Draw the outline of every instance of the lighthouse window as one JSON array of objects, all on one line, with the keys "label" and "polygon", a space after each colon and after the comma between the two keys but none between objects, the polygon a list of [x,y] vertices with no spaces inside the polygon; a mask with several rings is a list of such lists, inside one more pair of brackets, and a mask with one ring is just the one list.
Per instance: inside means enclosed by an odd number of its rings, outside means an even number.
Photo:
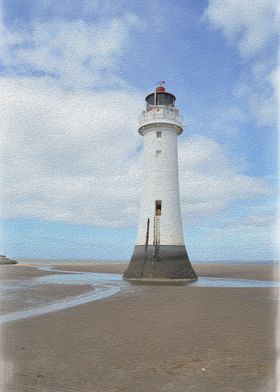
[{"label": "lighthouse window", "polygon": [[174,99],[172,95],[167,93],[159,93],[161,94],[157,94],[157,105],[174,106]]},{"label": "lighthouse window", "polygon": [[156,150],[156,157],[159,157],[161,153],[161,150]]},{"label": "lighthouse window", "polygon": [[146,99],[147,104],[150,105],[154,105],[155,104],[154,99],[154,94],[150,94]]},{"label": "lighthouse window", "polygon": [[162,204],[161,200],[156,200],[155,203],[155,215],[160,216],[161,214]]},{"label": "lighthouse window", "polygon": [[157,131],[156,135],[157,133],[157,137],[161,137],[161,131]]}]

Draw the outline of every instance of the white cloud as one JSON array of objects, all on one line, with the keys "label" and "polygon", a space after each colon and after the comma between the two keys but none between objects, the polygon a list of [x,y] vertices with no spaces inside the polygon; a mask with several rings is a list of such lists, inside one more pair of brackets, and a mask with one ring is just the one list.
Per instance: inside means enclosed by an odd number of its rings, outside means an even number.
[{"label": "white cloud", "polygon": [[75,88],[88,87],[104,87],[114,84],[126,84],[118,78],[116,70],[123,52],[128,49],[130,42],[129,34],[141,23],[135,14],[125,14],[120,17],[94,25],[80,20],[65,21],[58,19],[46,22],[35,21],[29,28],[21,28],[16,24],[13,29],[4,30],[4,41],[1,46],[1,61],[7,72],[23,74],[45,74],[59,82],[65,87]]},{"label": "white cloud", "polygon": [[269,227],[272,225],[275,225],[276,221],[276,214],[268,213],[258,213],[260,214],[255,214],[246,216],[242,221],[242,224],[250,226],[264,226],[268,228]]},{"label": "white cloud", "polygon": [[279,86],[278,67],[271,68],[271,66],[263,61],[254,63],[251,73],[244,73],[234,87],[233,93],[236,99],[241,103],[243,103],[243,110],[247,112],[247,117],[253,119],[258,127],[275,127],[277,120],[277,114],[278,110],[277,103]]},{"label": "white cloud", "polygon": [[[142,141],[137,132],[137,118],[143,106],[142,95],[131,91],[77,92],[67,92],[62,89],[49,85],[48,80],[31,78],[15,79],[7,79],[0,80],[2,122],[5,128],[2,161],[5,173],[2,185],[2,212],[4,217],[20,217],[37,218],[112,227],[129,226],[136,224],[141,185],[141,157],[137,151]],[[240,167],[231,161],[225,148],[212,140],[200,137],[195,137],[180,144],[180,155],[181,191],[183,211],[188,219],[219,213],[236,201],[269,194],[269,190],[261,179],[253,178],[240,174]]]},{"label": "white cloud", "polygon": [[[18,217],[37,218],[112,227],[136,225],[141,181],[141,157],[137,151],[142,140],[137,134],[137,118],[143,107],[143,93],[134,91],[116,75],[121,57],[126,52],[130,42],[129,34],[140,22],[134,14],[127,14],[94,27],[80,20],[66,22],[55,20],[47,23],[37,22],[28,29],[20,30],[18,26],[12,31],[5,31],[6,43],[1,49],[3,63],[6,68],[6,77],[0,79],[1,99],[1,122],[4,126],[2,163],[5,173],[2,183],[2,213],[4,217]],[[194,221],[198,218],[220,213],[236,201],[268,195],[270,191],[263,180],[242,174],[243,163],[234,162],[229,156],[227,149],[211,139],[200,137],[194,137],[180,144],[179,152],[183,214]],[[243,111],[233,106],[229,115],[243,122],[244,118]]]},{"label": "white cloud", "polygon": [[233,162],[220,144],[210,139],[202,137],[194,137],[185,141],[179,145],[180,177],[181,193],[183,212],[187,221],[195,222],[200,219],[213,214],[220,214],[229,206],[233,203],[239,201],[269,195],[271,192],[265,181],[259,178],[243,175],[240,169],[243,165]]},{"label": "white cloud", "polygon": [[277,1],[273,0],[252,0],[248,1],[240,0],[209,0],[209,4],[203,17],[207,18],[214,27],[222,30],[227,40],[232,44],[237,44],[241,54],[247,57],[253,55],[265,47],[272,37],[276,35],[278,31],[277,16]]},{"label": "white cloud", "polygon": [[240,76],[240,80],[235,84],[234,93],[241,110],[247,114],[247,120],[253,119],[258,127],[272,127],[276,125],[277,111],[277,93],[275,84],[273,82],[273,76],[276,71],[276,65],[277,55],[276,50],[271,49],[277,41],[277,36],[279,32],[279,18],[278,5],[275,0],[253,0],[249,1],[237,0],[209,0],[209,4],[203,15],[203,20],[208,20],[211,26],[221,31],[230,44],[237,47],[242,58],[250,61],[246,70]]},{"label": "white cloud", "polygon": [[47,86],[46,82],[30,78],[21,80],[1,79],[1,91],[2,121],[5,127],[2,161],[5,171],[2,196],[5,216],[21,216],[113,226],[130,225],[137,208],[138,180],[136,167],[138,158],[133,156],[141,137],[137,138],[136,120],[142,107],[142,97],[133,92],[109,91],[101,93],[89,92],[66,92],[57,88]]}]

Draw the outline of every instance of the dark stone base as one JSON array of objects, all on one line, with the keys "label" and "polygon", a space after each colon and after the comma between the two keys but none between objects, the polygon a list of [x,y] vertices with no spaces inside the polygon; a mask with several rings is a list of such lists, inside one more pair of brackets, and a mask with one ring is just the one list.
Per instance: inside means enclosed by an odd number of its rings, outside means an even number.
[{"label": "dark stone base", "polygon": [[160,282],[171,281],[194,281],[198,279],[197,275],[193,269],[188,257],[185,246],[161,245],[156,252],[154,246],[150,245],[146,247],[145,245],[136,245],[129,265],[122,277],[127,280],[140,281],[155,281]]}]

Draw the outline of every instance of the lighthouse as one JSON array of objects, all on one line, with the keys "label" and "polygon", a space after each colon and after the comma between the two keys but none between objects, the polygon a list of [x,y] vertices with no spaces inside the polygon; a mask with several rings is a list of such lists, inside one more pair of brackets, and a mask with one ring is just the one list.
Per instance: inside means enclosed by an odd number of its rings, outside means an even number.
[{"label": "lighthouse", "polygon": [[197,280],[197,276],[190,263],[184,242],[182,224],[179,191],[177,138],[183,131],[183,120],[175,106],[176,97],[165,89],[161,81],[155,91],[146,96],[146,108],[139,117],[139,134],[143,137],[144,149],[143,183],[136,243],[131,260],[123,276],[124,279],[134,281],[181,282]]}]

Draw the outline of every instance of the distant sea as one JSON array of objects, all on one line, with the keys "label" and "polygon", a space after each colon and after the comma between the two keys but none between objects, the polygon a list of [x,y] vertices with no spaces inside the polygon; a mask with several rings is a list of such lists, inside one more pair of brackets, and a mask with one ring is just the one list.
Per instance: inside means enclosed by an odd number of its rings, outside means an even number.
[{"label": "distant sea", "polygon": [[[76,264],[90,264],[88,263],[97,264],[128,264],[130,260],[111,260],[89,259],[73,259],[69,258],[61,259],[36,258],[12,258],[18,261],[18,263],[23,264],[61,264],[65,263]],[[277,261],[273,261],[269,260],[265,261],[261,260],[246,260],[242,261],[238,260],[228,260],[224,261],[220,260],[197,261],[191,260],[191,263],[196,264],[225,264],[223,265],[230,264],[250,264],[267,265],[271,264],[276,265],[280,263]]]}]

